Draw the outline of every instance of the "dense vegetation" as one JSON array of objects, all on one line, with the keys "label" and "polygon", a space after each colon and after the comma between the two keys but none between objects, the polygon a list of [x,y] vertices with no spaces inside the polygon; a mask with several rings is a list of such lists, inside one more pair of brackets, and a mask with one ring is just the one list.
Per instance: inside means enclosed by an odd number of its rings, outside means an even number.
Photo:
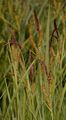
[{"label": "dense vegetation", "polygon": [[13,0],[0,0],[0,120],[66,120],[66,83],[65,85],[66,77],[66,0]]}]

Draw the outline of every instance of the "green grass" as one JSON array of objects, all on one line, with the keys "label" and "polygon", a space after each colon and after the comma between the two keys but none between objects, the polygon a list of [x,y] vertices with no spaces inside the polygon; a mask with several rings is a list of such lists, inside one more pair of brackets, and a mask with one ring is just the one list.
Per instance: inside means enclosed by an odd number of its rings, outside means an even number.
[{"label": "green grass", "polygon": [[[65,8],[66,3],[61,0],[60,2],[56,0],[47,0],[43,1],[35,0],[34,1],[30,0],[23,0],[25,1],[19,0],[0,0],[0,120],[66,120],[66,6]],[[56,23],[54,25],[54,23],[55,18],[56,19]],[[55,30],[54,35],[53,32],[54,28]],[[58,29],[55,28],[57,27]]]}]

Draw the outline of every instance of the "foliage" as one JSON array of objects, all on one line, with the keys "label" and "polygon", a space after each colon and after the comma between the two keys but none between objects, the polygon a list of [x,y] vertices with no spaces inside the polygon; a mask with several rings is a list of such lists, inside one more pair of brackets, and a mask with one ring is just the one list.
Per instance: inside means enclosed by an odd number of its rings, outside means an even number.
[{"label": "foliage", "polygon": [[0,120],[65,120],[66,118],[66,82],[66,30],[66,6],[65,8],[66,3],[61,0],[60,2],[56,0],[41,0],[41,2],[38,0],[34,1],[30,0],[23,0],[25,1],[19,0],[0,0]]}]

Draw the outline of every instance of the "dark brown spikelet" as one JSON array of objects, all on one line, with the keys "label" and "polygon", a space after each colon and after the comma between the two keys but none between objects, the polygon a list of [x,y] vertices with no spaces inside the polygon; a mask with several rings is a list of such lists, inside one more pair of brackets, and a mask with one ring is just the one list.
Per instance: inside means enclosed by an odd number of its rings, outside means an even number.
[{"label": "dark brown spikelet", "polygon": [[22,48],[22,47],[21,43],[18,43],[15,39],[12,39],[9,41],[10,45],[10,46],[15,45],[17,47],[18,46],[21,50]]},{"label": "dark brown spikelet", "polygon": [[[59,35],[58,29],[56,21],[56,19],[54,19],[54,27],[51,37],[50,41],[50,45],[51,47],[52,39],[53,37],[57,39],[58,39]],[[56,32],[56,36],[55,34]]]},{"label": "dark brown spikelet", "polygon": [[39,32],[40,31],[39,22],[35,9],[34,11],[34,19],[37,31]]},{"label": "dark brown spikelet", "polygon": [[12,33],[11,38],[11,40],[9,42],[10,46],[15,45],[17,47],[18,46],[21,50],[22,48],[22,47],[21,43],[18,43],[16,39],[16,35],[17,33],[15,31],[11,30],[11,35]]},{"label": "dark brown spikelet", "polygon": [[40,60],[39,61],[41,65],[42,69],[47,76],[48,76],[48,72],[47,67],[44,62],[45,61]]},{"label": "dark brown spikelet", "polygon": [[54,19],[54,32],[56,32],[58,38],[59,35],[58,32],[57,22],[56,24],[56,19]]},{"label": "dark brown spikelet", "polygon": [[46,64],[44,63],[45,62],[40,60],[40,63],[42,68],[43,74],[46,74],[48,82],[48,85],[50,85],[52,81],[52,79],[51,75],[48,71]]},{"label": "dark brown spikelet", "polygon": [[36,28],[38,35],[38,48],[40,48],[42,44],[43,34],[42,28],[39,20],[35,10],[34,11],[34,20]]},{"label": "dark brown spikelet", "polygon": [[48,80],[48,84],[51,85],[52,81],[52,77],[50,73],[49,73],[47,78]]},{"label": "dark brown spikelet", "polygon": [[[33,81],[34,73],[34,65],[32,65],[29,72],[30,83],[34,82]],[[29,52],[29,64],[31,64],[33,60],[33,58],[31,50]]]}]

